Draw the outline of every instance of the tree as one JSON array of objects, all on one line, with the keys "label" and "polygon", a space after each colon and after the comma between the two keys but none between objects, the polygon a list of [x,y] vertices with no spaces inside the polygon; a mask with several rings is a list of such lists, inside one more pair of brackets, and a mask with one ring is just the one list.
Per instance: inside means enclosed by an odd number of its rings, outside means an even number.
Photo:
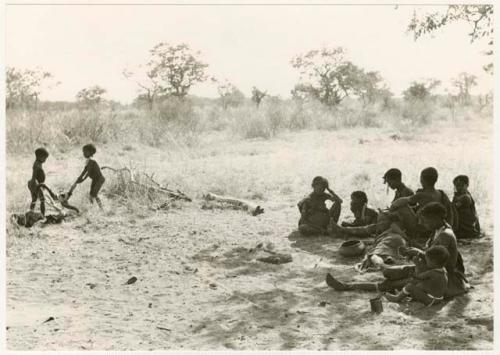
[{"label": "tree", "polygon": [[95,108],[100,104],[102,100],[102,96],[106,93],[106,89],[96,85],[91,87],[83,89],[78,92],[76,96],[77,101],[83,105],[88,108]]},{"label": "tree", "polygon": [[159,43],[150,50],[151,58],[147,64],[139,67],[135,70],[125,69],[123,75],[137,84],[142,92],[143,97],[147,100],[149,109],[152,109],[155,101],[159,96],[174,96],[182,99],[187,95],[192,86],[198,83],[204,82],[207,78],[204,70],[209,66],[198,59],[200,52],[194,51],[186,44],[181,44],[174,46],[164,43]]},{"label": "tree", "polygon": [[[429,34],[453,22],[467,22],[471,27],[471,32],[468,34],[472,42],[486,38],[491,49],[484,53],[490,57],[493,53],[493,37],[494,33],[493,18],[493,5],[448,5],[446,12],[438,11],[419,16],[415,11],[411,21],[407,29],[408,32],[413,33],[415,41],[423,35]],[[493,72],[493,63],[489,63],[482,68],[492,75]]]},{"label": "tree", "polygon": [[463,105],[469,105],[471,100],[471,96],[470,92],[473,86],[477,86],[477,76],[463,72],[458,75],[458,77],[452,80],[452,84],[457,90],[457,98],[459,102]]},{"label": "tree", "polygon": [[136,101],[143,101],[147,102],[148,109],[151,111],[153,109],[155,100],[159,94],[162,90],[159,80],[151,75],[151,71],[146,68],[139,66],[136,70],[124,69],[122,73],[123,73],[124,77],[135,82],[135,84],[139,86],[141,92],[136,99]]},{"label": "tree", "polygon": [[253,87],[252,90],[252,95],[251,97],[252,101],[256,103],[256,104],[258,108],[260,104],[264,97],[267,96],[267,91],[262,91],[258,89],[255,87]]},{"label": "tree", "polygon": [[58,82],[53,82],[53,75],[38,68],[33,70],[25,69],[24,70],[11,67],[6,68],[6,108],[11,109],[17,107],[22,107],[26,108],[38,106],[39,96],[44,89],[50,89],[60,83]]},{"label": "tree", "polygon": [[194,84],[204,82],[207,78],[205,71],[208,65],[200,61],[197,57],[201,53],[192,51],[187,44],[182,44],[175,46],[168,45],[167,43],[160,43],[153,48],[150,52],[152,57],[148,65],[150,69],[147,75],[158,81],[162,94],[182,98],[186,96],[191,88]]},{"label": "tree", "polygon": [[414,81],[403,93],[404,99],[408,101],[423,101],[427,99],[432,98],[432,93],[435,88],[442,83],[438,80],[434,79],[427,79],[429,80],[418,82]]},{"label": "tree", "polygon": [[225,111],[228,107],[236,107],[242,104],[245,98],[242,92],[235,86],[227,80],[220,82],[214,79],[213,81],[217,84],[217,89],[220,99],[221,105]]},{"label": "tree", "polygon": [[307,97],[312,97],[329,106],[334,106],[339,104],[342,100],[351,95],[355,95],[361,98],[364,104],[373,102],[381,89],[379,87],[382,81],[380,74],[374,71],[370,72],[366,72],[349,61],[345,60],[345,50],[341,47],[323,48],[319,50],[311,50],[305,54],[294,57],[291,62],[292,66],[299,70],[299,82],[292,91],[292,97],[303,99]]}]

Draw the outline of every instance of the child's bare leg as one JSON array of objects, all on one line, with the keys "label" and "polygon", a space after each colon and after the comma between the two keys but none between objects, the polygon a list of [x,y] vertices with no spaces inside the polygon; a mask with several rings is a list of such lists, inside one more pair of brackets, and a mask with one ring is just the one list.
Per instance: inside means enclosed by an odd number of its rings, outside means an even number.
[{"label": "child's bare leg", "polygon": [[420,302],[427,306],[431,305],[435,300],[431,297],[423,290],[421,288],[414,284],[410,284],[406,286],[405,287],[407,293],[411,296],[413,300]]},{"label": "child's bare leg", "polygon": [[45,216],[46,209],[45,206],[45,201],[44,199],[40,199],[40,211],[43,216]]},{"label": "child's bare leg", "polygon": [[30,207],[30,211],[34,211],[34,210],[36,206],[36,202],[38,198],[38,196],[30,187],[31,200]]},{"label": "child's bare leg", "polygon": [[38,198],[40,201],[40,211],[43,216],[45,216],[46,209],[45,206],[45,198],[40,188],[38,191]]},{"label": "child's bare leg", "polygon": [[393,302],[399,303],[400,302],[409,295],[406,291],[406,286],[404,289],[393,295],[388,293],[384,294],[384,296],[388,301]]},{"label": "child's bare leg", "polygon": [[301,234],[307,236],[311,235],[315,235],[326,234],[326,231],[325,231],[320,228],[304,223],[304,224],[299,225],[298,229]]},{"label": "child's bare leg", "polygon": [[383,258],[382,258],[378,255],[374,254],[369,257],[371,262],[376,268],[380,269],[384,269],[388,266],[386,265],[385,264]]},{"label": "child's bare leg", "polygon": [[101,210],[103,209],[103,206],[101,201],[99,197],[97,196],[96,195],[95,199],[98,205]]}]

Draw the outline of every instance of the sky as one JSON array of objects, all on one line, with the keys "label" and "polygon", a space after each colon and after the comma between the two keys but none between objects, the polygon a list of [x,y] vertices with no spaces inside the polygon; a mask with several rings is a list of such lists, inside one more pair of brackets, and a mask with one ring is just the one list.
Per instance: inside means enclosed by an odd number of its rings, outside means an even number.
[{"label": "sky", "polygon": [[[478,76],[478,86],[473,93],[484,93],[493,89],[493,78],[481,69],[490,60],[482,52],[487,49],[483,43],[471,43],[469,37],[470,27],[467,23],[452,24],[430,36],[414,41],[412,36],[405,31],[415,9],[421,13],[445,8],[434,6],[353,5],[305,6],[140,6],[125,5],[103,6],[7,5],[5,14],[6,22],[6,66],[21,68],[41,68],[52,73],[60,84],[40,96],[46,100],[73,100],[79,90],[94,85],[103,86],[107,91],[107,98],[127,103],[132,101],[138,94],[138,87],[122,75],[123,69],[134,68],[148,61],[150,49],[159,42],[175,44],[184,43],[201,52],[200,58],[209,65],[208,74],[219,79],[227,79],[248,96],[253,86],[287,99],[298,80],[298,72],[290,66],[292,56],[325,46],[342,46],[346,48],[348,59],[366,70],[378,70],[393,92],[398,96],[412,81],[427,78],[437,78],[446,84],[459,73],[464,71]],[[208,82],[194,86],[191,93],[200,96],[217,97],[216,87]]]}]

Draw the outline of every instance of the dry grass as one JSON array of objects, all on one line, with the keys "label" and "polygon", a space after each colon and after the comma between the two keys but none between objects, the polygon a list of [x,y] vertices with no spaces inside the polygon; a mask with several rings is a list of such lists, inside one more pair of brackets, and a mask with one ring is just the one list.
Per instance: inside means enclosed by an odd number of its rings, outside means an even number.
[{"label": "dry grass", "polygon": [[[252,217],[237,211],[202,211],[198,201],[179,204],[178,208],[167,211],[151,211],[144,207],[135,191],[124,191],[132,203],[109,197],[104,198],[106,213],[102,215],[86,201],[89,186],[86,182],[75,191],[72,202],[83,209],[83,216],[65,225],[21,230],[9,225],[7,233],[7,326],[7,343],[10,349],[62,350],[233,349],[308,349],[312,350],[365,349],[490,349],[494,335],[481,326],[464,324],[464,320],[491,316],[493,300],[489,251],[492,245],[494,172],[491,122],[477,118],[458,122],[438,121],[424,126],[400,129],[390,125],[377,128],[358,127],[340,130],[281,130],[268,136],[242,139],[245,133],[232,135],[231,120],[225,129],[199,134],[196,145],[184,144],[181,138],[157,148],[125,135],[98,145],[96,160],[103,166],[134,166],[137,171],[154,172],[158,183],[199,198],[208,191],[258,201],[267,210],[262,216]],[[346,201],[353,190],[365,190],[372,205],[384,208],[392,198],[392,193],[387,194],[381,176],[390,167],[401,168],[407,185],[417,189],[419,171],[428,166],[435,166],[440,174],[437,186],[452,196],[452,178],[460,173],[469,175],[481,222],[487,236],[476,245],[462,247],[468,273],[476,288],[469,297],[456,299],[434,316],[387,305],[383,315],[375,318],[367,312],[369,294],[340,294],[327,289],[323,281],[325,272],[332,268],[344,278],[356,277],[350,261],[336,259],[337,241],[319,239],[310,241],[294,240],[289,234],[295,229],[298,217],[296,202],[310,190],[311,179],[316,175],[327,176],[333,189]],[[7,210],[12,212],[26,209],[29,204],[26,183],[31,172],[32,152],[7,155]],[[63,150],[53,149],[45,166],[48,186],[66,190],[84,166],[80,148],[69,145]],[[281,267],[254,263],[246,250],[261,242],[273,244],[277,250],[293,254],[294,261]],[[108,193],[121,187],[106,172],[108,180],[103,189]],[[122,285],[132,274],[140,279],[132,288]],[[57,319],[53,325],[39,326],[49,315]],[[263,118],[272,109],[261,106]],[[321,300],[329,303],[324,307],[317,307]],[[347,202],[342,217],[349,214]],[[98,285],[90,290],[88,283]],[[170,328],[169,332],[156,327]]]}]

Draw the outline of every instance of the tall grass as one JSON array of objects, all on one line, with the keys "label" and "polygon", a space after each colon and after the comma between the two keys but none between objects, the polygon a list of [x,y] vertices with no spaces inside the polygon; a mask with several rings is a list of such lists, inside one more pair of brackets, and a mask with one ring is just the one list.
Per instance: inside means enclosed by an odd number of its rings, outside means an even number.
[{"label": "tall grass", "polygon": [[184,145],[189,146],[198,144],[200,136],[213,131],[224,132],[230,137],[269,139],[283,132],[308,129],[325,130],[360,127],[391,127],[408,132],[415,128],[439,121],[448,121],[454,123],[479,117],[485,119],[492,116],[492,103],[485,104],[478,101],[467,107],[450,107],[445,99],[437,99],[409,102],[402,100],[395,100],[388,106],[381,103],[365,106],[357,100],[346,99],[337,107],[327,107],[315,101],[303,102],[272,97],[264,99],[260,106],[248,101],[237,107],[222,108],[216,100],[199,102],[191,99],[170,99],[157,103],[153,109],[109,105],[91,109],[83,109],[76,106],[66,106],[62,109],[54,105],[42,105],[43,109],[35,111],[19,110],[8,110],[7,115],[7,148],[10,153],[21,153],[33,150],[37,146],[41,145],[62,151],[90,142],[99,143],[128,142],[139,143],[155,147]]}]

